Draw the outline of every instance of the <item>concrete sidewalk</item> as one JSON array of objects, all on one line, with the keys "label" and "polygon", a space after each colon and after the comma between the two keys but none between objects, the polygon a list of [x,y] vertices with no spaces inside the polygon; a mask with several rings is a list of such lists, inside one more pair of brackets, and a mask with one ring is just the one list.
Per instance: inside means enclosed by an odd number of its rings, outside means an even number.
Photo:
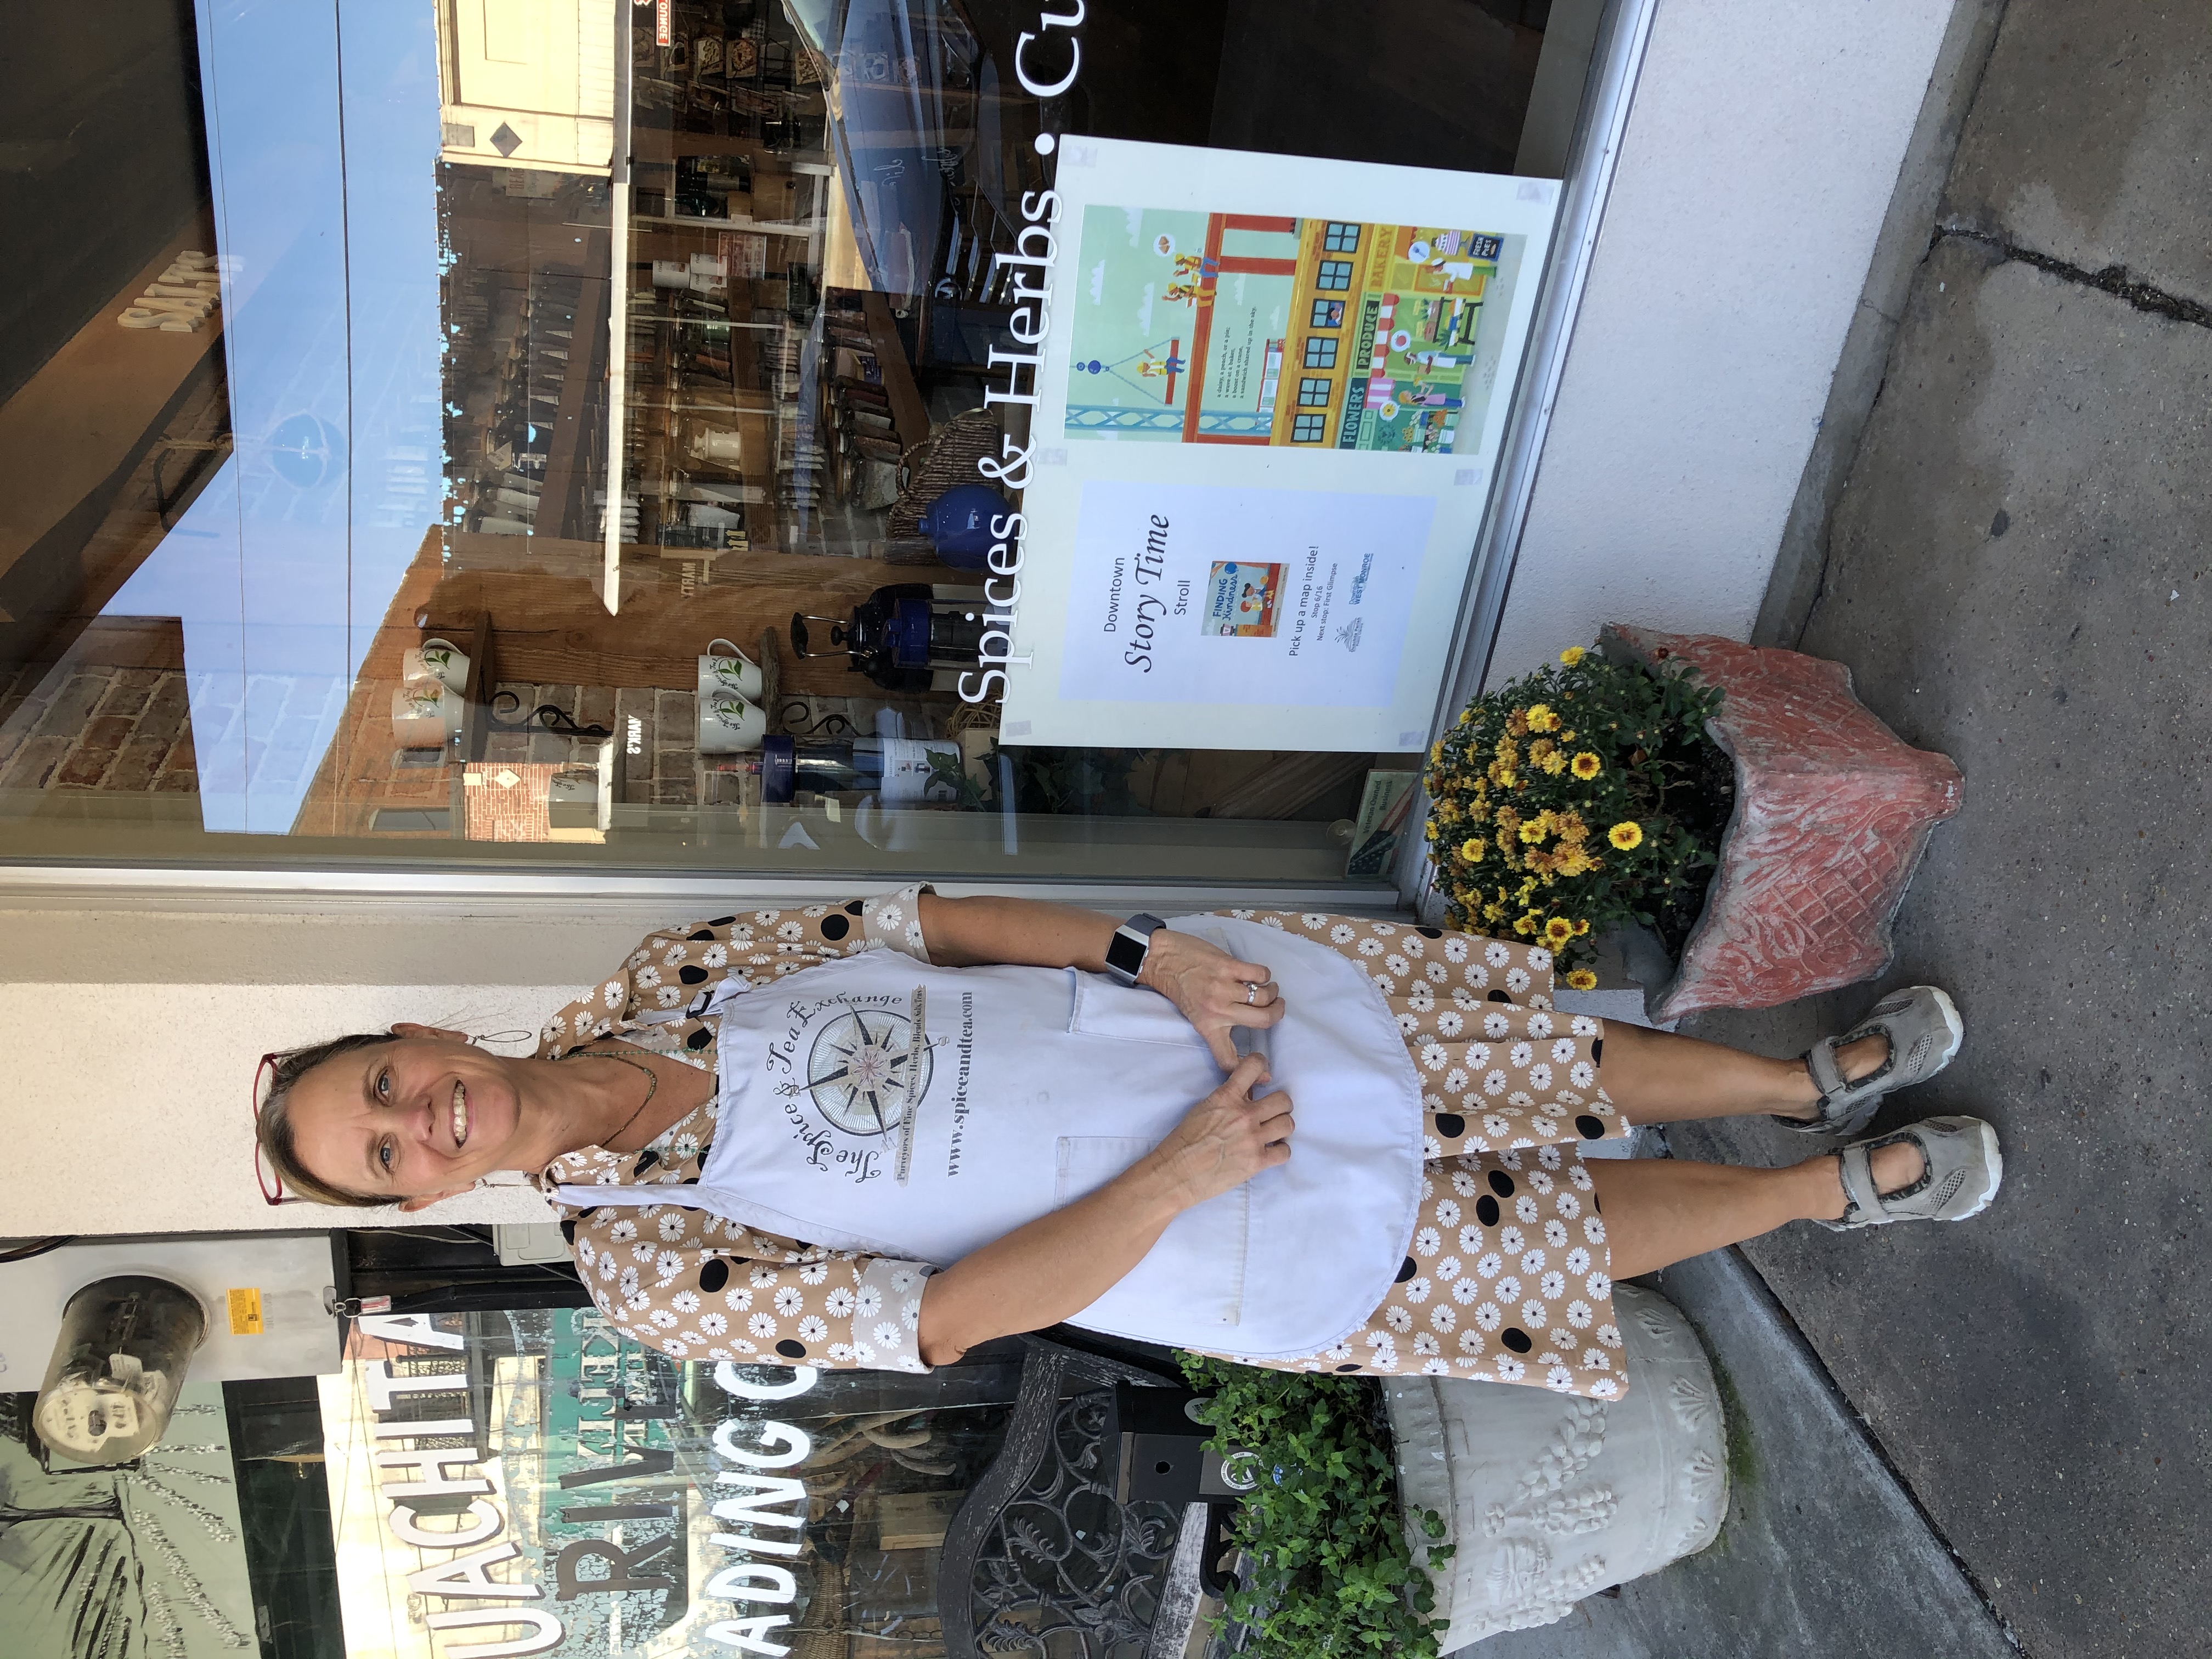
[{"label": "concrete sidewalk", "polygon": [[[2212,1303],[2201,1278],[2212,1121],[2203,1106],[2212,1036],[2197,991],[2212,963],[2212,864],[2203,853],[2212,731],[2212,7],[2012,0],[2002,22],[1809,598],[1795,618],[1769,611],[1768,638],[1849,664],[1863,699],[1911,742],[1951,754],[1967,778],[1965,811],[1937,835],[1899,915],[1893,983],[1947,986],[1969,1022],[1966,1049],[1942,1079],[1890,1104],[1876,1127],[1948,1109],[1990,1117],[2006,1138],[2008,1189],[1990,1214],[1964,1226],[1841,1237],[1792,1228],[1746,1250],[2029,1654],[2100,1659],[2211,1653]],[[1698,1032],[1775,1053],[1794,1052],[1869,1002],[1872,987],[1808,1006],[1705,1018]],[[1803,1148],[1765,1124],[1678,1131],[1676,1152],[1779,1163]]]},{"label": "concrete sidewalk", "polygon": [[[2039,1659],[2212,1655],[2212,1298],[2202,1278],[2212,1165],[2212,1030],[2197,994],[2212,968],[2207,798],[2212,768],[2212,6],[2133,1],[2010,0],[1964,113],[1956,155],[1885,297],[1877,270],[1860,361],[1839,370],[1839,402],[1862,374],[1866,394],[1827,482],[1809,474],[1759,636],[1850,665],[1863,699],[1910,742],[1951,754],[1967,778],[1964,812],[1937,833],[1898,920],[1896,969],[1881,985],[1776,1011],[1704,1017],[1690,1030],[1771,1054],[1796,1053],[1894,984],[1943,984],[1967,1018],[1966,1046],[1943,1078],[1888,1104],[1877,1129],[1945,1110],[1989,1117],[2005,1137],[2008,1185],[1993,1210],[1966,1225],[1844,1235],[1792,1227],[1743,1251],[1782,1304],[1758,1330],[1759,1287],[1723,1261],[1666,1276],[1729,1372],[1759,1458],[1752,1504],[1713,1552],[1579,1608],[1577,1620],[1483,1644],[1483,1656],[1982,1655],[2011,1643]],[[1820,1573],[1819,1540],[1858,1537],[1854,1515],[1892,1529],[1899,1571],[1863,1581],[1862,1612]],[[1761,1121],[1673,1130],[1675,1154],[1776,1164],[1805,1155],[1808,1144]],[[1872,1437],[1860,1458],[1836,1431],[1856,1413]]]}]

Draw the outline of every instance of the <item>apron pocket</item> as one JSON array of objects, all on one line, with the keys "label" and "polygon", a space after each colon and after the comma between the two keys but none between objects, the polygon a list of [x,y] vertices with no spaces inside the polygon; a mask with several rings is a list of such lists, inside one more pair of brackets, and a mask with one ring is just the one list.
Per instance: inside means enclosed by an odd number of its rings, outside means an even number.
[{"label": "apron pocket", "polygon": [[[1179,1213],[1139,1266],[1072,1322],[1148,1340],[1172,1340],[1156,1334],[1196,1325],[1200,1330],[1224,1329],[1240,1323],[1243,1300],[1250,1212],[1250,1182]],[[1056,1209],[1097,1190],[1152,1150],[1159,1141],[1134,1137],[1067,1136],[1058,1139],[1054,1206]]]},{"label": "apron pocket", "polygon": [[1143,987],[1127,987],[1105,976],[1070,969],[1073,988],[1068,1030],[1074,1034],[1194,1048],[1211,1056],[1207,1043],[1167,997]]},{"label": "apron pocket", "polygon": [[1134,1137],[1091,1136],[1062,1136],[1057,1141],[1056,1170],[1053,1206],[1055,1210],[1091,1194],[1135,1164],[1160,1143],[1157,1140]]}]

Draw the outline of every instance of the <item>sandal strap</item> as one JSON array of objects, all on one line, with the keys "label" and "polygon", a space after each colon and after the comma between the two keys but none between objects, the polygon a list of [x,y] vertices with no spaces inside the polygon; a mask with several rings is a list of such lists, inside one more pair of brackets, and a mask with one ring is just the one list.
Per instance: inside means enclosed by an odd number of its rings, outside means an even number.
[{"label": "sandal strap", "polygon": [[[1867,1224],[1882,1224],[1893,1219],[1882,1203],[1881,1196],[1871,1174],[1870,1158],[1875,1143],[1860,1143],[1846,1148],[1839,1156],[1841,1183],[1856,1215],[1856,1218]],[[1849,1212],[1844,1219],[1855,1218]]]},{"label": "sandal strap", "polygon": [[1802,1058],[1820,1097],[1819,1103],[1820,1119],[1824,1121],[1834,1115],[1833,1109],[1844,1103],[1854,1087],[1843,1076],[1835,1057],[1838,1039],[1825,1036],[1812,1046]]}]

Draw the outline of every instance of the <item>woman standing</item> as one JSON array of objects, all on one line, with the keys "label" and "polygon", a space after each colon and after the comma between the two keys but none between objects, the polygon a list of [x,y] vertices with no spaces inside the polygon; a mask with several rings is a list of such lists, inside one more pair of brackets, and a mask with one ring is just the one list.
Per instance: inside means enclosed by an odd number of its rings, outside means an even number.
[{"label": "woman standing", "polygon": [[[1887,1092],[1935,1074],[1963,1035],[1947,997],[1924,987],[1884,999],[1856,1029],[1790,1062],[1554,1010],[1548,951],[1429,927],[1323,915],[1237,912],[1165,926],[1005,897],[947,899],[916,887],[872,900],[731,915],[651,934],[615,972],[547,1023],[532,1058],[490,1054],[456,1032],[410,1024],[276,1056],[258,1131],[268,1162],[307,1198],[419,1209],[503,1170],[522,1170],[554,1200],[593,1298],[618,1329],[672,1357],[921,1370],[992,1338],[1070,1321],[1283,1368],[1471,1376],[1613,1398],[1622,1388],[1609,1285],[1800,1218],[1841,1228],[1978,1213],[2002,1178],[1995,1133],[1976,1119],[1942,1118],[1777,1170],[1582,1158],[1578,1145],[1642,1124],[1766,1112],[1811,1133],[1855,1133]],[[1237,1058],[1239,1031],[1275,1048]]]}]

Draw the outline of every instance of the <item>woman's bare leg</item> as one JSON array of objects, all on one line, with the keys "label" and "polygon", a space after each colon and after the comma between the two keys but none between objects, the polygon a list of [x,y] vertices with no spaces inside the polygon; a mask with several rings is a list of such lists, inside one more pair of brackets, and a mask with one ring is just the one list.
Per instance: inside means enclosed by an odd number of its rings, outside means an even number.
[{"label": "woman's bare leg", "polygon": [[[1828,1154],[1780,1169],[1754,1169],[1666,1159],[1589,1159],[1584,1164],[1592,1176],[1612,1256],[1611,1275],[1618,1280],[1647,1273],[1687,1258],[1754,1237],[1795,1219],[1839,1219],[1847,1206],[1837,1157]],[[1878,1189],[1893,1192],[1917,1180],[1924,1164],[1917,1147],[1907,1140],[1875,1152],[1870,1170]]]},{"label": "woman's bare leg", "polygon": [[[1820,1095],[1802,1059],[1774,1060],[1703,1041],[1619,1022],[1608,1022],[1604,1028],[1599,1084],[1632,1124],[1664,1123],[1702,1118],[1773,1114],[1810,1119]],[[1838,1050],[1837,1058],[1844,1078],[1854,1080],[1877,1069],[1887,1053],[1887,1040],[1878,1033]]]}]

